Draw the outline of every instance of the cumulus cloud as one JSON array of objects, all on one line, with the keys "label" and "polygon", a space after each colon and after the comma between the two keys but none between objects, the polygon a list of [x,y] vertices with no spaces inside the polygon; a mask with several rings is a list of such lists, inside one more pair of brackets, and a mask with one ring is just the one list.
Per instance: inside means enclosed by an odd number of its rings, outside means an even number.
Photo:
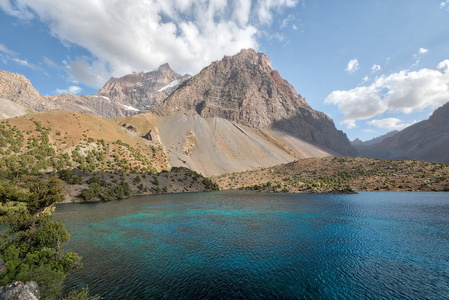
[{"label": "cumulus cloud", "polygon": [[0,43],[0,52],[7,53],[5,54],[13,55],[13,56],[17,55],[17,53],[9,49],[4,45]]},{"label": "cumulus cloud", "polygon": [[59,94],[75,94],[73,95],[79,94],[82,90],[82,88],[78,86],[70,86],[66,89],[56,89],[56,93]]},{"label": "cumulus cloud", "polygon": [[339,109],[344,115],[342,120],[342,124],[346,124],[348,128],[356,127],[356,121],[370,119],[384,112],[399,113],[410,113],[414,111],[420,111],[429,107],[434,109],[444,104],[449,101],[449,60],[445,60],[438,65],[436,69],[423,69],[411,72],[403,70],[397,73],[393,73],[388,76],[384,75],[377,77],[371,85],[367,86],[362,86],[346,91],[334,91],[325,99],[325,103],[337,105]]},{"label": "cumulus cloud", "polygon": [[194,74],[213,61],[220,59],[225,55],[232,55],[244,48],[258,48],[257,39],[262,27],[271,25],[273,16],[297,5],[298,0],[263,0],[259,1],[243,0],[236,1],[232,0],[124,0],[120,1],[100,0],[92,1],[88,0],[70,1],[48,0],[0,0],[0,7],[7,13],[14,16],[27,19],[37,18],[48,25],[52,34],[67,45],[74,44],[81,46],[91,52],[92,56],[87,58],[77,58],[69,60],[69,72],[73,78],[93,87],[100,87],[111,76],[122,76],[133,71],[150,71],[167,62],[178,72]]},{"label": "cumulus cloud", "polygon": [[351,60],[350,60],[348,64],[346,69],[344,70],[350,73],[353,73],[359,69],[359,63],[357,59],[353,59]]},{"label": "cumulus cloud", "polygon": [[381,66],[376,64],[374,64],[371,68],[371,72],[374,73],[375,73],[381,70]]},{"label": "cumulus cloud", "polygon": [[410,123],[405,123],[401,120],[396,118],[383,118],[385,119],[372,120],[366,123],[369,125],[372,125],[377,127],[380,128],[392,130],[401,130],[407,127],[416,123],[416,121],[414,121]]}]

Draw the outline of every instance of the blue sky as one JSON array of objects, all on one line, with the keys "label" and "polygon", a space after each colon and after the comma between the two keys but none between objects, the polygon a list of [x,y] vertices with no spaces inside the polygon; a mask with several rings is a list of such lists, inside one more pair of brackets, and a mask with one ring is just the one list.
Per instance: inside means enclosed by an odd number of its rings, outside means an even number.
[{"label": "blue sky", "polygon": [[0,0],[0,69],[25,75],[42,95],[62,93],[93,94],[112,76],[122,76],[133,71],[151,71],[167,61],[177,73],[195,74],[211,62],[236,53],[243,48],[254,48],[258,51],[266,53],[275,69],[294,86],[313,108],[328,114],[350,139],[360,138],[366,140],[428,118],[432,111],[449,100],[449,0],[401,0],[365,1],[355,0],[335,1],[313,0],[227,0],[80,0],[74,1],[44,0]]}]

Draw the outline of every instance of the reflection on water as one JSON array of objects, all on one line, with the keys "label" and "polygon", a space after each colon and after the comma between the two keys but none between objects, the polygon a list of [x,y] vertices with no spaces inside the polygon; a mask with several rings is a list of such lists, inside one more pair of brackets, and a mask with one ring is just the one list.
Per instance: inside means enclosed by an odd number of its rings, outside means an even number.
[{"label": "reflection on water", "polygon": [[83,258],[84,268],[71,274],[67,279],[66,290],[87,285],[93,294],[100,294],[106,299],[245,299],[276,298],[281,299],[416,298],[449,299],[449,195],[445,193],[362,193],[358,195],[302,195],[235,192],[212,193],[138,197],[105,203],[67,204],[58,205],[54,218],[63,220],[72,237],[65,250],[78,252]]}]

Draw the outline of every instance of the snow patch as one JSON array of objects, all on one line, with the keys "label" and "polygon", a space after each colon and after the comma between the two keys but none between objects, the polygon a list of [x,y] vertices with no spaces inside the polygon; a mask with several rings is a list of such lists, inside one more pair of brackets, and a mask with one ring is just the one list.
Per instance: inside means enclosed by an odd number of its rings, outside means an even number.
[{"label": "snow patch", "polygon": [[105,96],[95,96],[93,97],[102,98],[106,100],[110,101],[110,98]]},{"label": "snow patch", "polygon": [[175,80],[158,90],[157,92],[161,92],[167,89],[175,86],[179,84],[180,82],[180,80]]},{"label": "snow patch", "polygon": [[134,111],[138,111],[140,110],[131,106],[129,106],[122,104],[123,106],[126,110]]}]

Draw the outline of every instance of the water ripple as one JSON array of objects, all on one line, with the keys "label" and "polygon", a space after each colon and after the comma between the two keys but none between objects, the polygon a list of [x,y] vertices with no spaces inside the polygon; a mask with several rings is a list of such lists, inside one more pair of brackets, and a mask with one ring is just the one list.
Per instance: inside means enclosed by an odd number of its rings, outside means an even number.
[{"label": "water ripple", "polygon": [[59,205],[53,217],[63,220],[72,237],[65,250],[78,252],[83,258],[84,268],[71,273],[64,287],[66,291],[88,285],[91,291],[108,299],[423,299],[449,299],[449,197],[443,193],[362,193],[358,195],[301,195],[222,192],[217,193],[139,197],[105,203]]}]

